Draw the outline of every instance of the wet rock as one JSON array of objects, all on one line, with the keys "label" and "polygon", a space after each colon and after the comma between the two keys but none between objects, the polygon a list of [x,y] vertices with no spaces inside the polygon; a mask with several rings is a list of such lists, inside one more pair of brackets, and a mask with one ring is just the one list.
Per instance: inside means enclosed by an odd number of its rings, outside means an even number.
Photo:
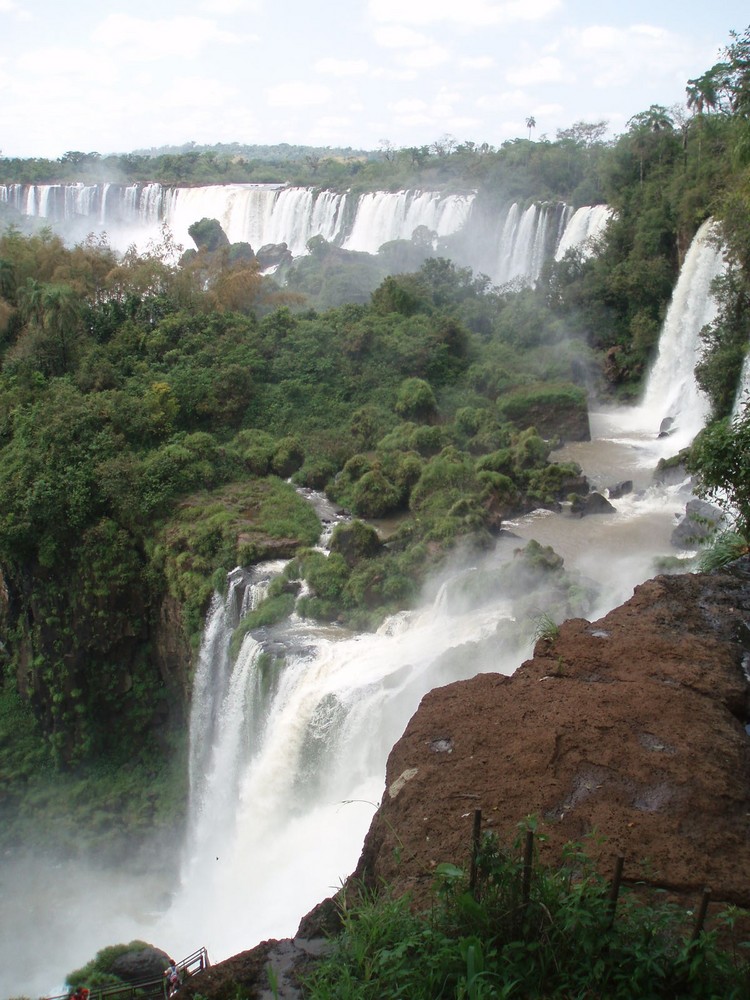
[{"label": "wet rock", "polygon": [[110,967],[110,971],[124,981],[130,983],[136,983],[151,979],[158,980],[163,976],[164,971],[170,963],[170,957],[162,950],[152,946],[124,953],[113,960]]},{"label": "wet rock", "polygon": [[256,259],[262,271],[278,268],[281,264],[292,263],[293,257],[286,243],[279,244],[268,244],[261,247],[256,253]]},{"label": "wet rock", "polygon": [[673,531],[670,540],[674,547],[684,549],[695,549],[717,532],[724,522],[724,516],[721,510],[708,502],[698,499],[691,499],[686,505],[685,514]]},{"label": "wet rock", "polygon": [[594,514],[611,513],[616,512],[616,508],[600,493],[596,492],[592,492],[582,497],[576,497],[572,502],[570,510],[571,514],[581,517]]},{"label": "wet rock", "polygon": [[666,417],[661,422],[658,435],[659,438],[663,438],[669,436],[675,428],[674,425],[674,419],[671,417]]},{"label": "wet rock", "polygon": [[619,499],[633,491],[633,484],[632,480],[627,480],[610,486],[607,490],[607,495],[610,500],[615,499]]}]

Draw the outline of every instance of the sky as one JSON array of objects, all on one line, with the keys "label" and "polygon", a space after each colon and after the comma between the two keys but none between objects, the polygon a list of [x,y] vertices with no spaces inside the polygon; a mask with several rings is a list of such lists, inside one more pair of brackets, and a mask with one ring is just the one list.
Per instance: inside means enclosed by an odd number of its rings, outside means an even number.
[{"label": "sky", "polygon": [[445,137],[495,146],[518,137],[555,139],[557,131],[578,122],[607,121],[610,135],[626,131],[628,119],[653,104],[685,106],[685,83],[714,65],[733,30],[742,31],[750,24],[750,5],[731,0],[397,0],[0,0],[0,150],[5,157],[59,157],[67,151],[117,153],[188,143],[290,144],[371,149],[428,145]]}]

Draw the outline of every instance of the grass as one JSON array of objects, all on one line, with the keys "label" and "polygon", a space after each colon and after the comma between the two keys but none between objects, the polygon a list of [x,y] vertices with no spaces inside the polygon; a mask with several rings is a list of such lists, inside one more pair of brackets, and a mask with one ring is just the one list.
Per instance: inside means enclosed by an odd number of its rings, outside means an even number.
[{"label": "grass", "polygon": [[536,642],[542,639],[552,641],[558,637],[559,633],[559,627],[552,616],[548,613],[542,613],[534,618],[534,629],[533,633],[534,641]]},{"label": "grass", "polygon": [[[306,979],[304,996],[311,1000],[414,1000],[517,998],[601,1000],[660,1000],[664,998],[717,998],[739,1000],[750,997],[750,967],[744,942],[733,952],[720,949],[716,931],[702,932],[692,941],[690,913],[679,908],[646,898],[631,890],[622,892],[615,912],[608,882],[596,874],[581,845],[569,845],[563,866],[553,870],[533,864],[530,880],[525,881],[519,841],[510,849],[503,849],[494,836],[485,836],[478,851],[473,892],[466,872],[450,863],[437,866],[432,905],[426,912],[414,913],[407,896],[397,897],[385,888],[376,893],[361,887],[353,904],[342,898],[339,904],[342,928],[330,953]],[[731,938],[738,910],[724,913],[720,930]]]}]

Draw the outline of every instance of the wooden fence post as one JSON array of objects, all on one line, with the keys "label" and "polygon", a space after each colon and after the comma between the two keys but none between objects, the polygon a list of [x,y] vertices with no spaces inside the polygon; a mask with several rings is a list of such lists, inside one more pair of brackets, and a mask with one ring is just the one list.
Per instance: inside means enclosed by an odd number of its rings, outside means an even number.
[{"label": "wooden fence post", "polygon": [[706,917],[711,895],[711,888],[705,888],[702,897],[696,918],[691,938],[691,943],[695,943],[703,929],[704,922]]},{"label": "wooden fence post", "polygon": [[477,878],[477,869],[480,840],[482,813],[481,809],[476,809],[474,813],[472,837],[471,864],[470,871],[470,883],[469,888],[472,895],[475,894]]},{"label": "wooden fence post", "polygon": [[527,830],[526,835],[523,868],[522,899],[522,904],[525,909],[529,903],[533,855],[533,844],[534,836],[533,831]]},{"label": "wooden fence post", "polygon": [[624,856],[620,853],[616,858],[614,875],[610,890],[608,902],[609,910],[609,915],[608,930],[613,926],[624,864]]}]

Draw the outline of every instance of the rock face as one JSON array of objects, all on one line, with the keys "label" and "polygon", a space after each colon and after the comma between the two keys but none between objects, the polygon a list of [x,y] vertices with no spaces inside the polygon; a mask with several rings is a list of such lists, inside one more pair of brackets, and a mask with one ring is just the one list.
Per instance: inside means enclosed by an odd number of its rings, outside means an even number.
[{"label": "rock face", "polygon": [[685,515],[673,531],[671,537],[671,544],[677,548],[688,549],[695,548],[721,528],[724,518],[723,512],[713,505],[699,499],[690,499],[686,505]]},{"label": "rock face", "polygon": [[624,880],[641,880],[693,897],[710,885],[714,900],[750,905],[750,882],[739,874],[750,872],[750,737],[746,729],[750,711],[748,663],[750,659],[750,562],[742,559],[728,570],[706,575],[661,576],[638,587],[631,600],[594,624],[578,618],[563,624],[556,639],[540,639],[531,658],[510,677],[488,674],[431,691],[425,698],[389,757],[384,798],[371,826],[355,876],[372,882],[382,879],[425,899],[435,866],[442,861],[468,864],[474,811],[481,809],[484,829],[495,830],[505,844],[515,841],[519,822],[534,813],[548,839],[541,848],[541,861],[554,863],[566,842],[579,841],[594,831],[606,841],[589,849],[606,875],[612,871],[614,854],[625,855]]}]

